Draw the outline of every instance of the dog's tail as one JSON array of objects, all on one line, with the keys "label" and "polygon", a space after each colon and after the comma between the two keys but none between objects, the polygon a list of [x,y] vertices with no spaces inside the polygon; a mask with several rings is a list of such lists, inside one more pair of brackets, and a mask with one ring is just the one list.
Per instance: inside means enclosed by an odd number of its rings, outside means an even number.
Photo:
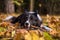
[{"label": "dog's tail", "polygon": [[7,21],[13,18],[13,16],[9,15],[11,16],[8,16],[4,19],[2,20]]},{"label": "dog's tail", "polygon": [[10,21],[11,19],[11,23],[15,23],[16,21],[15,22],[16,18],[16,17],[10,15],[8,16],[4,19],[2,20],[5,21]]}]

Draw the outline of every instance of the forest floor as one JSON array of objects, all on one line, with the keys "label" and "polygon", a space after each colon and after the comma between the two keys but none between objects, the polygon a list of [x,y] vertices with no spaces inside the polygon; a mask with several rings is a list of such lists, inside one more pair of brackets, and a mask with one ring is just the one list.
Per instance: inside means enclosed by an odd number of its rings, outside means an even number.
[{"label": "forest floor", "polygon": [[[60,40],[60,25],[59,27],[60,23],[59,20],[60,22],[60,16],[56,15],[49,15],[43,16],[44,15],[41,16],[43,20],[43,24],[46,25],[47,25],[51,28],[57,31],[59,33],[55,35],[52,31],[51,33],[54,34],[55,38],[54,36],[55,39],[51,38],[51,36],[49,35],[47,35],[49,34],[44,32],[44,36],[47,38],[44,40]],[[2,29],[7,30],[5,28],[11,29],[9,25],[8,26],[9,22],[8,23],[6,22],[7,23],[4,22],[4,24],[3,21],[1,21],[9,15],[15,16],[16,17],[20,15],[20,14],[15,13],[17,14],[15,14],[0,14],[0,22],[1,23],[3,23],[2,26],[1,25],[0,23],[0,25],[0,27],[2,27],[3,25],[3,28],[1,28],[0,29],[1,33],[0,31],[0,39],[1,37],[2,34],[3,36],[5,31],[6,32],[5,30],[4,32],[2,31],[1,30]],[[53,25],[50,24],[52,23],[48,23],[47,20],[51,22],[51,21],[57,20],[59,21],[53,22]],[[11,38],[8,38],[10,37],[1,39],[0,40],[6,40]],[[10,36],[9,31],[8,30],[7,33],[8,35],[6,36]],[[51,18],[54,17],[53,19],[54,20],[50,19]],[[55,25],[55,23],[56,23],[56,24]],[[6,27],[7,26],[9,27]],[[55,32],[55,31],[54,30],[54,32]]]}]

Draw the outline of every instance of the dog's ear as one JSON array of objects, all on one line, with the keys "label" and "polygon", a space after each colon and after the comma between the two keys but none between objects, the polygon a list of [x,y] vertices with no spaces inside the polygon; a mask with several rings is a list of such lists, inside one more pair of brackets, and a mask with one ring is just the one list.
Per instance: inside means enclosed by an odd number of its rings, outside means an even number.
[{"label": "dog's ear", "polygon": [[42,19],[38,13],[37,15],[38,18],[41,22],[42,20]]}]

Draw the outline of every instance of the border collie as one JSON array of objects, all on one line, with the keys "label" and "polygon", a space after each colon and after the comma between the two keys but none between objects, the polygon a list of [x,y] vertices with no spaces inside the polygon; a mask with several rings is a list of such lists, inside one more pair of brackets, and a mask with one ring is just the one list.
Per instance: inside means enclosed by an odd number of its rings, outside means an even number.
[{"label": "border collie", "polygon": [[[9,16],[3,20],[11,20],[9,19],[13,20],[10,22],[14,24],[18,22],[19,22],[21,27],[22,25],[23,27],[23,28],[27,26],[29,29],[31,26],[31,25],[35,26],[40,27],[42,23],[42,20],[38,13],[34,12],[28,12],[24,13],[20,15],[17,17]],[[49,30],[51,29],[45,26],[42,27],[48,31]]]},{"label": "border collie", "polygon": [[[22,25],[21,26],[29,25],[28,26],[34,25],[35,26],[40,26],[40,25],[42,22],[42,20],[40,16],[38,16],[40,15],[34,12],[27,12],[25,13],[24,13],[20,15],[16,18],[12,16],[9,16],[3,20],[8,20],[12,19],[11,23],[16,24],[14,23],[18,22]],[[13,19],[14,19],[14,20],[13,21]]]}]

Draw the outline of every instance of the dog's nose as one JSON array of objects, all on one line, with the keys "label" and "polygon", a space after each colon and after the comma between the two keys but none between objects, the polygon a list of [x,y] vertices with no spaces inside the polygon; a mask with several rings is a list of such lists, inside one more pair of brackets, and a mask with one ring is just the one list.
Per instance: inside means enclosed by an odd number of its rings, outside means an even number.
[{"label": "dog's nose", "polygon": [[25,23],[25,25],[29,25],[29,23]]},{"label": "dog's nose", "polygon": [[30,23],[26,22],[25,25],[26,26],[29,28],[30,27]]},{"label": "dog's nose", "polygon": [[28,19],[25,23],[25,25],[29,25],[29,21]]}]

